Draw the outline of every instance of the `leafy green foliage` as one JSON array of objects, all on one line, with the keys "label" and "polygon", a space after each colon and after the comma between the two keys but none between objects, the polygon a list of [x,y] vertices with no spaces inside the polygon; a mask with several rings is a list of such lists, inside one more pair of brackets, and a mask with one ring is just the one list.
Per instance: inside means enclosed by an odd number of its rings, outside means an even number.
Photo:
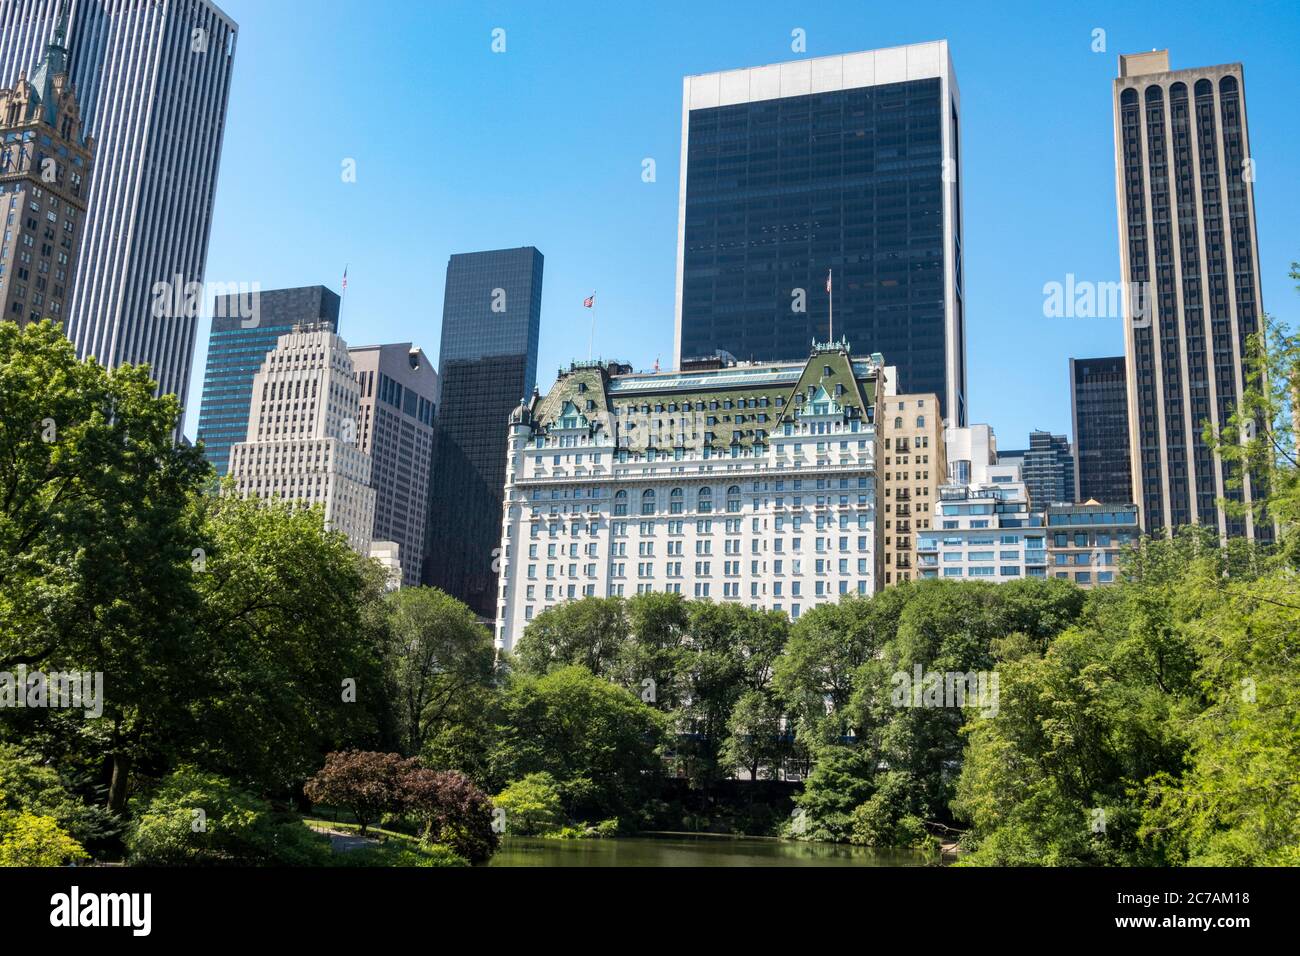
[{"label": "leafy green foliage", "polygon": [[88,856],[82,846],[58,825],[54,817],[37,815],[25,811],[12,814],[0,813],[0,867],[53,867],[83,860]]},{"label": "leafy green foliage", "polygon": [[551,774],[546,772],[530,773],[509,785],[492,800],[496,806],[505,812],[505,833],[523,836],[544,835],[558,830],[564,823],[561,791]]},{"label": "leafy green foliage", "polygon": [[573,819],[589,820],[636,814],[648,796],[659,768],[657,750],[667,729],[665,718],[630,692],[596,676],[582,667],[568,666],[539,677],[515,675],[503,694],[499,737],[493,757],[494,778],[510,781],[543,771],[551,774],[561,789],[566,813]]},{"label": "leafy green foliage", "polygon": [[871,797],[874,787],[873,781],[874,769],[867,754],[857,747],[826,745],[817,752],[814,767],[806,782],[804,791],[795,801],[797,808],[790,830],[790,835],[803,839],[844,843],[851,837],[854,809]]},{"label": "leafy green foliage", "polygon": [[295,815],[276,813],[270,804],[221,777],[189,767],[181,767],[167,776],[153,794],[141,800],[128,837],[129,860],[134,865],[324,865],[329,859],[329,840],[305,828]]}]

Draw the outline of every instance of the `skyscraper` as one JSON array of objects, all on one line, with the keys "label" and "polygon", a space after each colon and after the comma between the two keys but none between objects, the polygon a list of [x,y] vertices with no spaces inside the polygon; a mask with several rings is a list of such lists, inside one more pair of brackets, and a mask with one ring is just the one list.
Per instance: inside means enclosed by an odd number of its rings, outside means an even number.
[{"label": "skyscraper", "polygon": [[371,460],[357,445],[357,427],[361,391],[345,341],[329,330],[303,326],[281,337],[255,376],[247,437],[231,448],[230,469],[237,493],[243,497],[274,498],[323,508],[326,526],[344,533],[353,549],[364,555],[369,554],[376,493],[371,487]]},{"label": "skyscraper", "polygon": [[376,496],[371,536],[374,541],[388,541],[398,544],[402,583],[409,586],[421,583],[435,426],[435,409],[438,398],[438,376],[427,356],[409,343],[350,348],[350,353],[360,388],[360,405],[358,438],[360,449],[371,458],[371,484]]},{"label": "skyscraper", "polygon": [[678,361],[724,349],[742,360],[784,360],[802,357],[812,340],[846,337],[852,345],[881,352],[899,374],[898,392],[939,394],[944,417],[959,425],[966,421],[959,118],[960,97],[946,40],[893,48],[686,77],[683,85],[681,175],[679,202],[675,352]]},{"label": "skyscraper", "polygon": [[87,205],[86,200],[93,165],[94,141],[83,136],[79,102],[67,72],[68,52],[61,32],[48,47],[39,68],[30,76],[23,72],[11,89],[0,89],[0,223],[4,224],[3,240],[0,244],[0,318],[23,322],[49,317],[64,320],[68,295],[75,279]]},{"label": "skyscraper", "polygon": [[1125,338],[1133,498],[1140,506],[1145,531],[1170,530],[1191,523],[1207,524],[1225,534],[1272,540],[1271,523],[1226,514],[1218,503],[1221,497],[1251,505],[1261,494],[1250,475],[1241,489],[1231,488],[1232,470],[1201,437],[1204,421],[1222,429],[1244,390],[1243,361],[1248,336],[1257,331],[1262,310],[1253,197],[1253,167],[1247,128],[1241,63],[1171,71],[1168,50],[1119,57],[1119,75],[1113,86],[1121,269],[1126,288],[1140,292],[1146,308],[1134,308],[1133,293],[1127,299]]},{"label": "skyscraper", "polygon": [[6,0],[0,4],[0,85],[12,84],[21,72],[33,73],[65,17],[70,77],[79,97],[85,132],[97,140],[96,173],[91,184],[77,280],[68,303],[65,329],[81,357],[93,355],[105,364],[148,363],[162,393],[175,393],[185,403],[202,296],[189,294],[195,285],[202,288],[238,25],[209,0]]},{"label": "skyscraper", "polygon": [[1034,509],[1041,512],[1048,504],[1073,502],[1075,493],[1074,459],[1068,437],[1040,430],[1030,431],[1030,447],[1026,449],[999,451],[997,457],[998,464],[1013,464],[1019,466]]},{"label": "skyscraper", "polygon": [[439,371],[441,393],[424,581],[464,601],[483,618],[495,617],[497,604],[496,584],[506,466],[509,416],[520,401],[531,394],[535,385],[544,259],[536,248],[522,248],[452,255],[447,270]]},{"label": "skyscraper", "polygon": [[1070,374],[1075,466],[1075,502],[1091,501],[1112,504],[1129,502],[1133,493],[1129,460],[1128,406],[1124,356],[1070,360]]},{"label": "skyscraper", "polygon": [[299,325],[311,325],[337,333],[340,303],[339,295],[322,286],[260,291],[250,296],[238,293],[219,297],[215,300],[196,438],[204,443],[205,454],[220,476],[227,473],[230,448],[247,437],[253,379],[268,353],[275,348],[279,339]]}]

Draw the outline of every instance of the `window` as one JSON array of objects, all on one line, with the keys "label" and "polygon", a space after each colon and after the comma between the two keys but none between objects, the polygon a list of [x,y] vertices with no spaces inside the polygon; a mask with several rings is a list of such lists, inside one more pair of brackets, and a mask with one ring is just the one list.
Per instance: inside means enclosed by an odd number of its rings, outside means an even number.
[{"label": "window", "polygon": [[624,516],[628,514],[628,493],[624,490],[620,490],[615,495],[615,510],[614,512],[616,516]]},{"label": "window", "polygon": [[727,490],[727,494],[726,509],[728,513],[739,513],[741,510],[741,492],[739,486],[732,485]]},{"label": "window", "polygon": [[704,487],[699,490],[697,500],[697,510],[701,513],[711,513],[712,509],[712,489],[708,487]]},{"label": "window", "polygon": [[655,491],[652,489],[648,489],[642,493],[641,512],[642,515],[653,515],[655,511]]},{"label": "window", "polygon": [[679,487],[673,488],[670,494],[670,514],[682,514],[684,507],[684,491]]}]

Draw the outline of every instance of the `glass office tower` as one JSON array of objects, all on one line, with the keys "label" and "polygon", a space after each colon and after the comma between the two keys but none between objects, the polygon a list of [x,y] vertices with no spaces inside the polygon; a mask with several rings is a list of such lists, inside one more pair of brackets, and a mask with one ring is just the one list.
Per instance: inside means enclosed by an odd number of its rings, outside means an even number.
[{"label": "glass office tower", "polygon": [[1076,502],[1125,503],[1131,501],[1132,487],[1129,459],[1128,407],[1124,356],[1099,358],[1070,359],[1070,373],[1075,465],[1075,498]]},{"label": "glass office tower", "polygon": [[[882,353],[899,374],[899,392],[939,394],[944,417],[961,426],[966,420],[958,90],[946,40],[895,48],[688,77],[684,80],[675,345],[677,363],[722,349],[743,360],[793,360],[806,355],[811,341],[846,337],[855,349]],[[826,285],[832,271],[833,313]]]},{"label": "glass office tower", "polygon": [[423,580],[465,602],[482,618],[496,618],[497,549],[500,542],[510,414],[535,388],[544,257],[536,248],[521,248],[452,255],[447,270],[439,365],[440,399]]}]

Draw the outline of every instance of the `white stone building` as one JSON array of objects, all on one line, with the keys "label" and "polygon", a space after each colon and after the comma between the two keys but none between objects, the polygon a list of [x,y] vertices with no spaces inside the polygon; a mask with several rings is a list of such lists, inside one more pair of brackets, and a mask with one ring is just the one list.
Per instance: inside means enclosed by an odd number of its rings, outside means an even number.
[{"label": "white stone building", "polygon": [[949,481],[941,487],[932,529],[917,534],[918,564],[921,578],[972,579],[998,583],[1032,577],[1045,577],[1047,569],[1046,534],[1042,514],[1031,512],[1029,499],[1019,464],[998,464],[996,440],[989,425],[976,425],[945,429],[945,448],[948,464]]},{"label": "white stone building", "polygon": [[305,326],[279,338],[275,349],[269,352],[254,378],[247,439],[231,447],[230,472],[239,495],[280,499],[323,506],[327,526],[344,532],[352,548],[362,554],[369,554],[376,493],[370,486],[371,460],[358,446],[357,426],[360,390],[346,342],[332,332]]},{"label": "white stone building", "polygon": [[881,356],[853,357],[846,343],[815,346],[807,362],[737,364],[717,359],[690,363],[681,371],[634,374],[624,365],[574,362],[547,395],[522,404],[511,418],[501,545],[497,645],[511,649],[534,616],[563,602],[589,596],[625,596],[654,591],[783,611],[795,618],[812,606],[877,591],[880,573],[877,510],[878,452],[874,420],[877,389],[887,378]]}]

